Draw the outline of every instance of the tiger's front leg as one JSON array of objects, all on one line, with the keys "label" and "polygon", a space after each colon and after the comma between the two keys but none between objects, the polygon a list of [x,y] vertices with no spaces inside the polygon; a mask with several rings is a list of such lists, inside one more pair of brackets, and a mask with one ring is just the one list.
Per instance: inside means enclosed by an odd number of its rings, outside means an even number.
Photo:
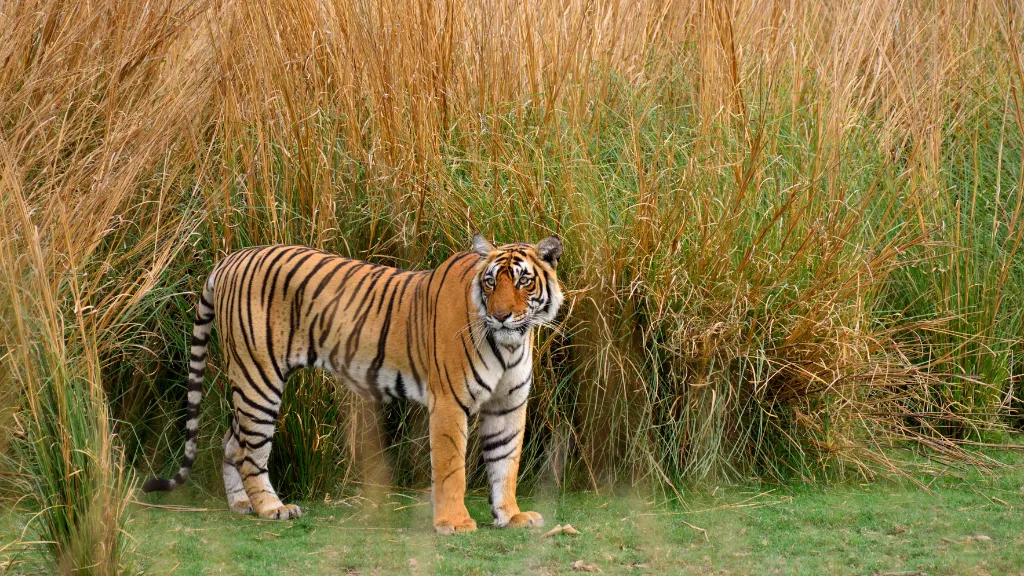
[{"label": "tiger's front leg", "polygon": [[490,503],[495,525],[499,527],[515,527],[543,526],[543,518],[538,512],[519,510],[516,498],[516,484],[526,420],[526,405],[530,381],[528,377],[524,385],[514,387],[510,393],[501,391],[481,410],[480,433],[482,460],[487,468],[490,490]]},{"label": "tiger's front leg", "polygon": [[476,530],[476,523],[470,516],[464,502],[466,479],[465,473],[468,420],[466,414],[453,398],[445,396],[436,396],[429,417],[429,430],[431,454],[433,513],[435,530],[442,535]]}]

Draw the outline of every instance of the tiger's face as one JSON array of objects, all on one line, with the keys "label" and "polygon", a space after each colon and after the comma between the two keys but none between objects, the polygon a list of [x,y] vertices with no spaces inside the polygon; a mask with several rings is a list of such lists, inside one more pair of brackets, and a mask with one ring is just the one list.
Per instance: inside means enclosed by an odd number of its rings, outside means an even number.
[{"label": "tiger's face", "polygon": [[477,234],[473,239],[473,249],[484,259],[474,280],[473,299],[479,310],[484,326],[498,344],[508,347],[518,347],[533,326],[549,323],[554,319],[563,300],[555,270],[562,251],[562,241],[556,236],[551,236],[534,245],[526,243],[516,243],[495,247]]}]

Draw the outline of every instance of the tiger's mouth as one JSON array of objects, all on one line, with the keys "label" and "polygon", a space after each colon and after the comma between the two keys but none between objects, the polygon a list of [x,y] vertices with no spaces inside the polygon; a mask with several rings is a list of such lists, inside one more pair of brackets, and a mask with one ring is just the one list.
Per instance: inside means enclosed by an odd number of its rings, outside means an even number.
[{"label": "tiger's mouth", "polygon": [[515,329],[500,329],[492,332],[493,339],[498,344],[504,347],[511,348],[515,348],[521,345],[524,340],[524,334]]},{"label": "tiger's mouth", "polygon": [[533,326],[535,317],[530,313],[524,313],[510,320],[498,321],[485,312],[481,314],[485,325],[489,331],[494,332],[501,330],[510,330],[525,333],[529,328]]},{"label": "tiger's mouth", "polygon": [[527,320],[514,327],[501,327],[491,328],[490,332],[495,341],[504,346],[518,346],[524,341],[526,334],[533,325]]}]

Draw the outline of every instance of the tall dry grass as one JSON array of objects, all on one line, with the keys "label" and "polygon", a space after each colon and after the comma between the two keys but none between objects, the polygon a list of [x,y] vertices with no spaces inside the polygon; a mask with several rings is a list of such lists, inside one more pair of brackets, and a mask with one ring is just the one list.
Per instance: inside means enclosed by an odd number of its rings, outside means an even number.
[{"label": "tall dry grass", "polygon": [[[465,245],[476,228],[500,242],[561,234],[568,248],[559,272],[569,296],[561,329],[543,334],[524,462],[527,481],[579,485],[757,477],[823,479],[912,471],[920,447],[934,458],[972,458],[961,447],[1015,423],[1024,323],[1022,192],[1020,5],[1012,2],[849,0],[836,2],[555,0],[516,2],[365,0],[257,2],[66,2],[41,0],[0,3],[0,206],[3,216],[3,376],[14,385],[0,416],[36,427],[20,436],[22,461],[52,457],[32,440],[65,434],[57,409],[73,400],[89,415],[75,441],[90,447],[90,462],[61,460],[46,479],[73,468],[112,504],[104,527],[121,521],[132,473],[118,461],[149,467],[178,459],[192,295],[214,262],[230,250],[259,243],[292,242],[408,268],[429,268]],[[303,376],[290,391],[273,465],[284,491],[306,497],[366,479],[360,469],[362,407],[321,377]],[[422,410],[389,405],[372,428],[385,436],[395,483],[424,483],[427,447]],[[220,435],[227,406],[214,355],[196,481],[215,486]],[[117,531],[89,528],[90,544],[54,538],[62,551],[117,549]],[[40,506],[48,506],[45,485],[32,488]]]},{"label": "tall dry grass", "polygon": [[0,311],[5,389],[13,398],[14,436],[9,440],[19,486],[34,500],[33,539],[49,550],[47,571],[106,574],[131,570],[125,527],[134,474],[124,457],[119,435],[131,434],[130,427],[111,418],[109,403],[118,386],[109,375],[120,360],[138,349],[132,337],[168,264],[179,256],[190,229],[180,207],[165,201],[170,190],[179,195],[177,174],[195,171],[183,164],[174,165],[169,152],[177,126],[193,119],[160,112],[171,107],[183,113],[192,95],[169,91],[157,76],[167,70],[159,37],[175,32],[176,24],[165,15],[114,3],[101,7],[56,3],[4,3],[0,26],[0,116],[3,128],[0,140]]}]

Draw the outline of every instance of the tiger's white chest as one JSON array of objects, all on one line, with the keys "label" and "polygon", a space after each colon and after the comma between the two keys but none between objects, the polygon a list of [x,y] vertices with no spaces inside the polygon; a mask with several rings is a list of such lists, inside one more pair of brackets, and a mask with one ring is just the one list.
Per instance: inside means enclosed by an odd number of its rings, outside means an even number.
[{"label": "tiger's white chest", "polygon": [[[530,339],[526,339],[519,348],[510,349],[498,346],[498,353],[502,356],[497,364],[498,368],[490,373],[494,383],[489,392],[478,398],[476,404],[471,411],[475,412],[484,407],[491,409],[496,408],[501,408],[518,404],[528,393],[532,380],[532,348]],[[500,359],[495,357],[495,361]]]}]

